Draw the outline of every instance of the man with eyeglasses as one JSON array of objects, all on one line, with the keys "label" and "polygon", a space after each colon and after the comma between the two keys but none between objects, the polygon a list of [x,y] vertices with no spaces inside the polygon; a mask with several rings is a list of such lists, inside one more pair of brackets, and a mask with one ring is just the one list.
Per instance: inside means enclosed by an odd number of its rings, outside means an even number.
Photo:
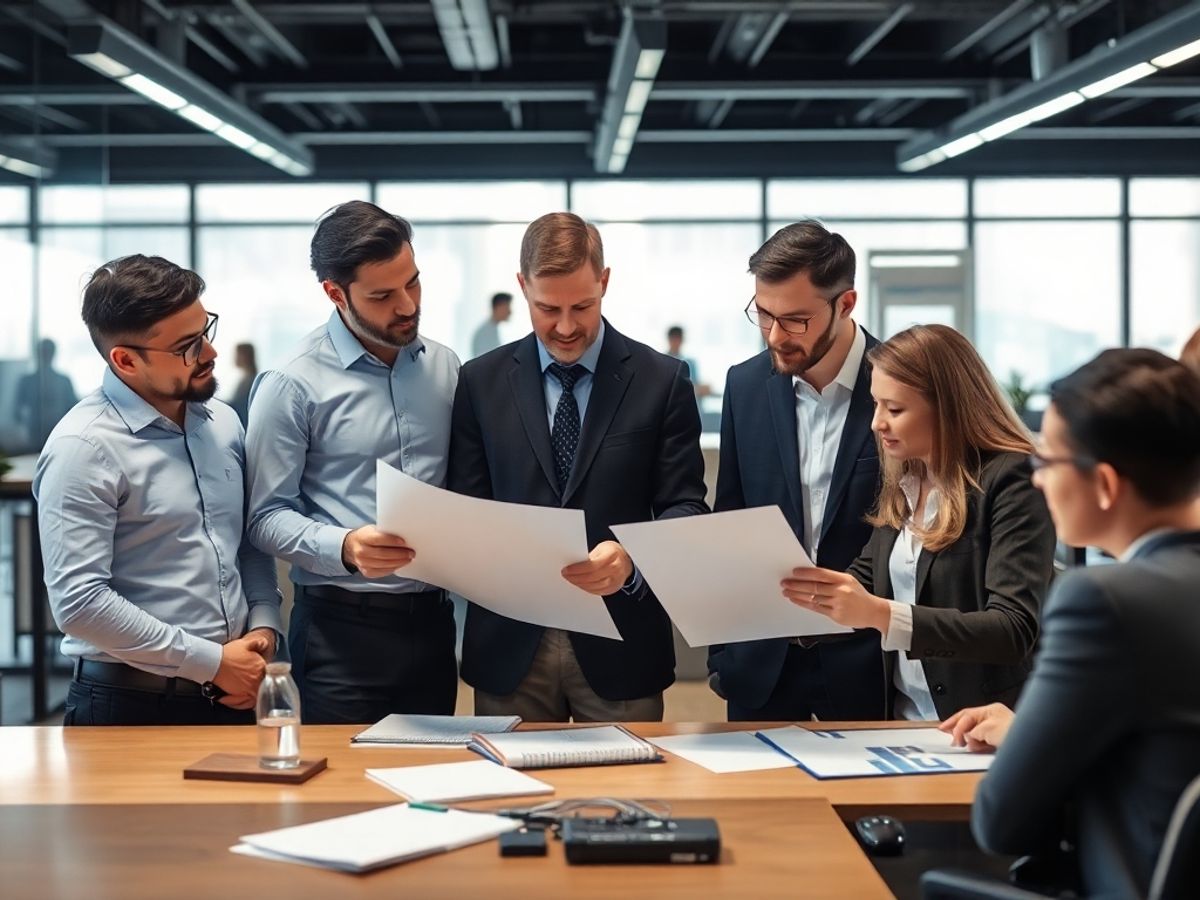
[{"label": "man with eyeglasses", "polygon": [[[730,369],[725,386],[715,512],[778,504],[803,546],[818,565],[840,571],[850,566],[872,531],[863,519],[874,503],[881,473],[871,425],[873,410],[865,352],[876,342],[850,318],[856,305],[855,254],[844,238],[811,219],[780,228],[748,261],[757,288],[744,313],[761,332],[767,349]],[[727,701],[729,720],[883,719],[887,692],[879,633],[869,630],[821,637],[783,638],[715,645],[709,651],[710,684]]]},{"label": "man with eyeglasses", "polygon": [[274,562],[244,539],[244,435],[235,411],[213,399],[216,315],[207,313],[200,299],[205,285],[198,275],[161,258],[135,255],[111,261],[94,272],[84,291],[82,317],[107,366],[101,387],[79,402],[53,430],[38,462],[34,485],[50,606],[64,636],[62,652],[76,661],[63,723],[67,725],[252,724],[257,690],[281,628]]}]

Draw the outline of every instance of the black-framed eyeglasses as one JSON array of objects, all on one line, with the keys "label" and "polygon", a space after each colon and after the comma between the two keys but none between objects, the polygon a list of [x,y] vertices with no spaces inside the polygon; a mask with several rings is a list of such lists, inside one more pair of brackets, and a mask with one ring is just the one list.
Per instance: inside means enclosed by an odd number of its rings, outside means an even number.
[{"label": "black-framed eyeglasses", "polygon": [[[777,317],[759,308],[756,303],[756,297],[752,297],[744,310],[747,319],[765,334],[769,333],[777,322],[787,334],[798,335],[805,335],[809,329],[810,322],[821,314],[819,313],[808,316],[789,316]],[[827,302],[832,310],[839,298],[853,288],[847,288],[836,295]]]},{"label": "black-framed eyeglasses", "polygon": [[192,366],[196,364],[203,349],[204,342],[208,341],[210,345],[215,338],[219,316],[215,313],[208,313],[208,321],[203,331],[197,335],[184,346],[175,350],[134,345],[120,345],[130,349],[134,349],[144,351],[169,353],[180,357],[186,366]]},{"label": "black-framed eyeglasses", "polygon": [[1096,461],[1086,456],[1052,456],[1035,452],[1029,457],[1032,470],[1036,472],[1055,465],[1069,464],[1081,469],[1089,469],[1094,468]]}]

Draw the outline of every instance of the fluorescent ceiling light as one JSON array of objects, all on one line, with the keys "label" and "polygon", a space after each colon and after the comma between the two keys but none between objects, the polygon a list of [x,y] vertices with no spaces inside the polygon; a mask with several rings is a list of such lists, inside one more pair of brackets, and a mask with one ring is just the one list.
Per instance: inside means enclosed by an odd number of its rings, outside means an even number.
[{"label": "fluorescent ceiling light", "polygon": [[1166,68],[1200,55],[1200,38],[1181,47],[1151,59],[1153,65],[1160,68]]},{"label": "fluorescent ceiling light", "polygon": [[985,142],[995,140],[1021,128],[1050,117],[1082,103],[1084,99],[1078,92],[1072,91],[1003,120],[978,132]]},{"label": "fluorescent ceiling light", "polygon": [[181,96],[140,73],[133,73],[118,79],[121,83],[171,111],[178,111],[187,105],[187,101]]},{"label": "fluorescent ceiling light", "polygon": [[44,174],[48,174],[42,167],[18,158],[0,155],[0,167],[18,174],[24,175],[31,178],[36,178]]},{"label": "fluorescent ceiling light", "polygon": [[628,156],[632,149],[633,143],[632,138],[619,138],[613,143],[613,155]]},{"label": "fluorescent ceiling light", "polygon": [[640,53],[634,76],[637,79],[644,79],[653,80],[657,74],[665,54],[665,49],[643,49]]},{"label": "fluorescent ceiling light", "polygon": [[623,111],[627,114],[642,114],[647,103],[653,86],[653,81],[643,80],[635,80],[630,85]]},{"label": "fluorescent ceiling light", "polygon": [[948,158],[953,158],[981,146],[984,142],[978,133],[972,133],[944,144],[938,149]]},{"label": "fluorescent ceiling light", "polygon": [[56,154],[51,150],[34,145],[27,146],[22,143],[6,141],[0,143],[0,167],[7,170],[29,178],[50,177],[57,160]]},{"label": "fluorescent ceiling light", "polygon": [[127,31],[104,19],[68,24],[68,53],[87,66],[173,112],[193,125],[213,133],[254,157],[293,175],[311,175],[313,158],[311,151],[282,133],[275,126]]},{"label": "fluorescent ceiling light", "polygon": [[1157,67],[1147,62],[1142,62],[1079,89],[1079,93],[1085,98],[1090,99],[1100,96],[1155,72]]},{"label": "fluorescent ceiling light", "polygon": [[636,134],[641,120],[641,115],[634,113],[627,113],[622,118],[617,133],[618,138],[632,139]]}]

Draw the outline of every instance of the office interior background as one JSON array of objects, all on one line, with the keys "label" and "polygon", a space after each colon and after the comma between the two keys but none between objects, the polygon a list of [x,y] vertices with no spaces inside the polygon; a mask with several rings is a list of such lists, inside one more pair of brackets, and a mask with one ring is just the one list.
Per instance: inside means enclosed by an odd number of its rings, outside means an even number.
[{"label": "office interior background", "polygon": [[[308,244],[316,217],[340,201],[366,198],[412,221],[423,286],[422,332],[466,357],[495,291],[518,295],[502,336],[515,340],[530,329],[515,279],[523,227],[542,213],[569,208],[600,226],[612,275],[604,313],[626,334],[664,350],[669,325],[686,329],[684,349],[712,394],[701,401],[706,431],[717,431],[725,370],[763,348],[760,332],[741,313],[754,292],[746,258],[779,226],[812,215],[844,235],[859,255],[859,321],[883,338],[914,322],[948,322],[968,334],[1035,427],[1046,384],[1109,346],[1151,346],[1175,355],[1200,320],[1200,43],[1200,4],[1167,0],[938,0],[831,2],[441,0],[373,3],[236,0],[40,0],[0,5],[0,259],[5,281],[0,307],[0,455],[36,455],[45,433],[32,409],[61,415],[63,375],[75,397],[96,389],[104,366],[79,319],[80,290],[96,265],[127,253],[159,254],[199,272],[208,284],[205,306],[220,315],[217,373],[225,396],[236,387],[235,344],[253,343],[260,371],[283,363],[300,337],[323,322],[332,309],[308,265]],[[28,538],[28,505],[6,501],[0,513],[0,667],[17,674],[31,654],[20,594],[19,545]],[[22,711],[5,708],[0,722],[22,721]]]}]

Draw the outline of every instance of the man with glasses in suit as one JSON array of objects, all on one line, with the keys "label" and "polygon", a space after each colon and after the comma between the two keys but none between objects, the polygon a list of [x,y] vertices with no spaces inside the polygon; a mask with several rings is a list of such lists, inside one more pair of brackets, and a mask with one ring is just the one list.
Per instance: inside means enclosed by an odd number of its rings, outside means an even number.
[{"label": "man with glasses in suit", "polygon": [[216,317],[199,301],[205,285],[197,274],[160,258],[133,255],[110,262],[94,272],[83,294],[83,320],[108,366],[100,388],[79,402],[52,431],[38,463],[34,484],[50,605],[64,636],[63,653],[76,661],[64,719],[65,725],[253,723],[257,690],[281,629],[274,563],[244,538],[244,455],[242,427],[233,409],[213,399]]},{"label": "man with glasses in suit", "polygon": [[[870,426],[873,414],[865,352],[877,342],[851,319],[856,304],[854,251],[841,235],[832,233],[814,219],[784,226],[749,258],[756,290],[744,313],[763,336],[767,349],[729,370],[723,404],[716,511],[778,505],[811,558],[821,567],[842,571],[855,559],[872,532],[863,519],[875,501],[880,477],[878,454]],[[710,684],[728,703],[729,720],[881,719],[885,716],[887,690],[879,632],[868,630],[827,636],[783,638],[714,645],[709,652]]]}]

